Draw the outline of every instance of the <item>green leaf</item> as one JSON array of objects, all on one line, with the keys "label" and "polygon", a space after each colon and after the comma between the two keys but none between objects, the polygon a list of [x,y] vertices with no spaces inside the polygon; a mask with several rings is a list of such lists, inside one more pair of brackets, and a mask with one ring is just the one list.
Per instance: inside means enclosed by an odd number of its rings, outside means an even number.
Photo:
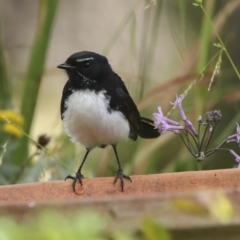
[{"label": "green leaf", "polygon": [[165,240],[170,240],[171,238],[171,237],[168,231],[160,225],[158,224],[154,221],[150,219],[147,219],[143,221],[142,230],[144,237],[147,240],[160,240],[158,239]]},{"label": "green leaf", "polygon": [[[9,82],[9,78],[7,73],[7,69],[5,59],[3,46],[2,41],[1,28],[0,29],[0,108],[5,109],[11,106],[11,90]],[[1,23],[0,22],[0,27],[1,27]]]},{"label": "green leaf", "polygon": [[182,212],[184,212],[198,215],[203,216],[207,216],[208,214],[208,210],[206,206],[200,202],[194,199],[184,198],[180,198],[172,201],[172,206],[176,209]]},{"label": "green leaf", "polygon": [[[44,71],[46,57],[51,34],[52,27],[54,22],[54,17],[57,10],[58,0],[50,0],[52,1],[40,0],[39,4],[38,27],[36,31],[36,34],[31,51],[28,67],[26,74],[24,78],[24,82],[23,93],[21,103],[21,112],[25,119],[25,123],[24,130],[28,135],[30,131],[35,111],[39,89],[41,83],[42,75]],[[19,165],[27,160],[28,150],[28,138],[23,138],[20,143],[18,148],[15,153],[14,162]]]}]

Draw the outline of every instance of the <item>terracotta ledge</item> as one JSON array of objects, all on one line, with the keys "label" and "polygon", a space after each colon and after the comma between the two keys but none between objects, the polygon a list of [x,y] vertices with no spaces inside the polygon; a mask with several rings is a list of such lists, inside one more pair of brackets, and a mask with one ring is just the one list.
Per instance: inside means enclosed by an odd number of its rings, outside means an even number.
[{"label": "terracotta ledge", "polygon": [[72,182],[71,180],[65,181],[58,181],[44,182],[10,185],[0,186],[0,204],[12,204],[24,202],[56,201],[75,199],[80,200],[84,198],[110,197],[129,196],[137,196],[153,194],[178,193],[177,192],[183,193],[191,191],[206,190],[219,188],[223,189],[234,188],[240,188],[240,171],[237,169],[227,169],[225,170],[215,170],[195,172],[165,173],[165,174],[131,176],[132,182],[125,180],[125,185],[124,192],[120,192],[120,185],[118,181],[114,186],[113,183],[113,177],[83,179],[83,186],[77,185],[77,194],[74,193],[71,186]]},{"label": "terracotta ledge", "polygon": [[[39,212],[41,212],[47,208],[54,209],[69,217],[77,210],[84,209],[97,210],[103,212],[113,219],[111,228],[117,228],[128,229],[138,232],[141,228],[141,219],[149,217],[160,223],[170,231],[174,239],[179,240],[199,240],[204,239],[209,240],[234,239],[238,239],[240,235],[240,171],[237,169],[222,170],[174,173],[139,176],[131,176],[133,183],[125,181],[125,190],[121,193],[119,183],[113,186],[113,177],[85,179],[83,181],[83,187],[77,186],[77,194],[73,193],[71,185],[73,181],[58,181],[0,186],[0,215],[7,214],[19,219],[30,216],[34,217]],[[211,205],[216,203],[221,196],[228,201],[232,208],[233,215],[229,218],[227,222],[223,222],[217,217],[211,215]],[[175,203],[181,201],[185,202],[185,204],[195,205],[200,212],[192,212],[185,209],[176,208]]]}]

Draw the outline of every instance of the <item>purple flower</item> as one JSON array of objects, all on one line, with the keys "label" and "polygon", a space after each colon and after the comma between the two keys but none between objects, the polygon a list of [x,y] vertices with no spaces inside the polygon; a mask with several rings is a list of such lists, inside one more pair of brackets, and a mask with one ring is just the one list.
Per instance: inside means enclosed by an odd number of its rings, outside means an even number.
[{"label": "purple flower", "polygon": [[183,94],[179,96],[176,94],[176,101],[174,103],[170,103],[173,105],[178,107],[181,117],[184,122],[188,119],[187,118],[183,109],[182,105],[182,101],[186,95]]},{"label": "purple flower", "polygon": [[182,105],[182,101],[186,95],[183,94],[179,96],[177,94],[176,97],[176,101],[173,103],[171,103],[172,105],[177,106],[180,113],[182,119],[185,123],[186,130],[187,129],[189,129],[196,137],[197,135],[197,133],[193,125],[190,120],[188,120],[183,109]]},{"label": "purple flower", "polygon": [[190,122],[192,121],[186,120],[185,122],[186,128],[188,128],[195,136],[199,136],[198,135],[192,123]]},{"label": "purple flower", "polygon": [[162,134],[163,136],[167,131],[171,131],[177,134],[178,132],[179,134],[179,130],[183,130],[184,128],[183,126],[179,126],[179,125],[176,121],[169,119],[163,115],[161,108],[162,107],[158,107],[158,109],[159,113],[153,113],[153,117],[157,120],[154,122],[155,128],[158,128]]},{"label": "purple flower", "polygon": [[239,164],[238,163],[238,168],[240,168],[240,160],[240,156],[237,154],[232,150],[230,150],[230,152],[235,158],[236,162],[238,162]]},{"label": "purple flower", "polygon": [[240,147],[240,127],[238,123],[235,124],[237,124],[237,128],[236,129],[237,133],[229,136],[227,139],[227,143],[236,141],[239,145]]}]

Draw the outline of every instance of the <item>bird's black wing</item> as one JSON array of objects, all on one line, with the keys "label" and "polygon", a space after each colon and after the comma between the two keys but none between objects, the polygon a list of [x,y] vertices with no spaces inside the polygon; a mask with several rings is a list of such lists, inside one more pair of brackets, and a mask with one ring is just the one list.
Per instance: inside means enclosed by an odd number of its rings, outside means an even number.
[{"label": "bird's black wing", "polygon": [[141,117],[137,108],[137,107],[129,94],[127,89],[126,88],[124,83],[118,75],[116,73],[115,77],[115,81],[118,83],[115,85],[113,86],[118,86],[110,91],[114,94],[112,95],[115,97],[110,99],[110,107],[115,110],[120,110],[124,115],[129,122],[130,128],[130,132],[129,136],[132,140],[136,140],[138,136],[138,135],[143,138],[156,138],[160,136],[160,134],[158,130],[154,128],[154,122],[151,120],[147,118]]},{"label": "bird's black wing", "polygon": [[61,103],[60,107],[61,115],[61,119],[63,119],[63,113],[64,113],[66,109],[65,102],[72,93],[73,92],[72,87],[70,80],[68,80],[65,85],[63,89]]},{"label": "bird's black wing", "polygon": [[113,96],[115,96],[110,99],[110,108],[114,110],[121,111],[128,121],[130,126],[130,131],[129,136],[132,140],[136,140],[140,131],[141,127],[141,120],[140,115],[136,106],[128,92],[123,82],[120,77],[116,74],[115,79],[117,82],[116,87],[112,89],[111,90]]},{"label": "bird's black wing", "polygon": [[118,97],[120,97],[120,101],[119,107],[121,111],[127,119],[129,121],[130,129],[129,138],[136,140],[141,128],[141,122],[140,115],[136,106],[132,99],[128,93],[127,90],[121,87],[116,89],[116,94],[117,92]]}]

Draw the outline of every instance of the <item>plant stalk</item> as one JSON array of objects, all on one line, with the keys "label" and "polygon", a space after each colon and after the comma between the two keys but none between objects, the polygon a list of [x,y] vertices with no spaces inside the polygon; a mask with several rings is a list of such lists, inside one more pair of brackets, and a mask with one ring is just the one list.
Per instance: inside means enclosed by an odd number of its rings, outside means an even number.
[{"label": "plant stalk", "polygon": [[200,171],[202,170],[202,160],[197,160],[197,170]]},{"label": "plant stalk", "polygon": [[[7,73],[7,72],[4,55],[3,46],[2,42],[1,29],[0,30],[0,109],[5,109],[11,106],[11,99],[10,88],[9,79]],[[0,26],[1,28],[1,24],[0,22]]]},{"label": "plant stalk", "polygon": [[[54,18],[57,8],[58,0],[53,0],[49,1],[45,0],[39,0],[39,8],[38,25],[35,39],[33,45],[26,74],[24,78],[24,83],[22,99],[21,103],[21,112],[25,119],[25,123],[24,130],[27,135],[30,132],[35,111],[35,109],[41,81],[44,70],[47,51],[51,33]],[[14,163],[23,163],[27,160],[28,156],[28,138],[23,138],[16,152],[16,157],[14,157]]]}]

